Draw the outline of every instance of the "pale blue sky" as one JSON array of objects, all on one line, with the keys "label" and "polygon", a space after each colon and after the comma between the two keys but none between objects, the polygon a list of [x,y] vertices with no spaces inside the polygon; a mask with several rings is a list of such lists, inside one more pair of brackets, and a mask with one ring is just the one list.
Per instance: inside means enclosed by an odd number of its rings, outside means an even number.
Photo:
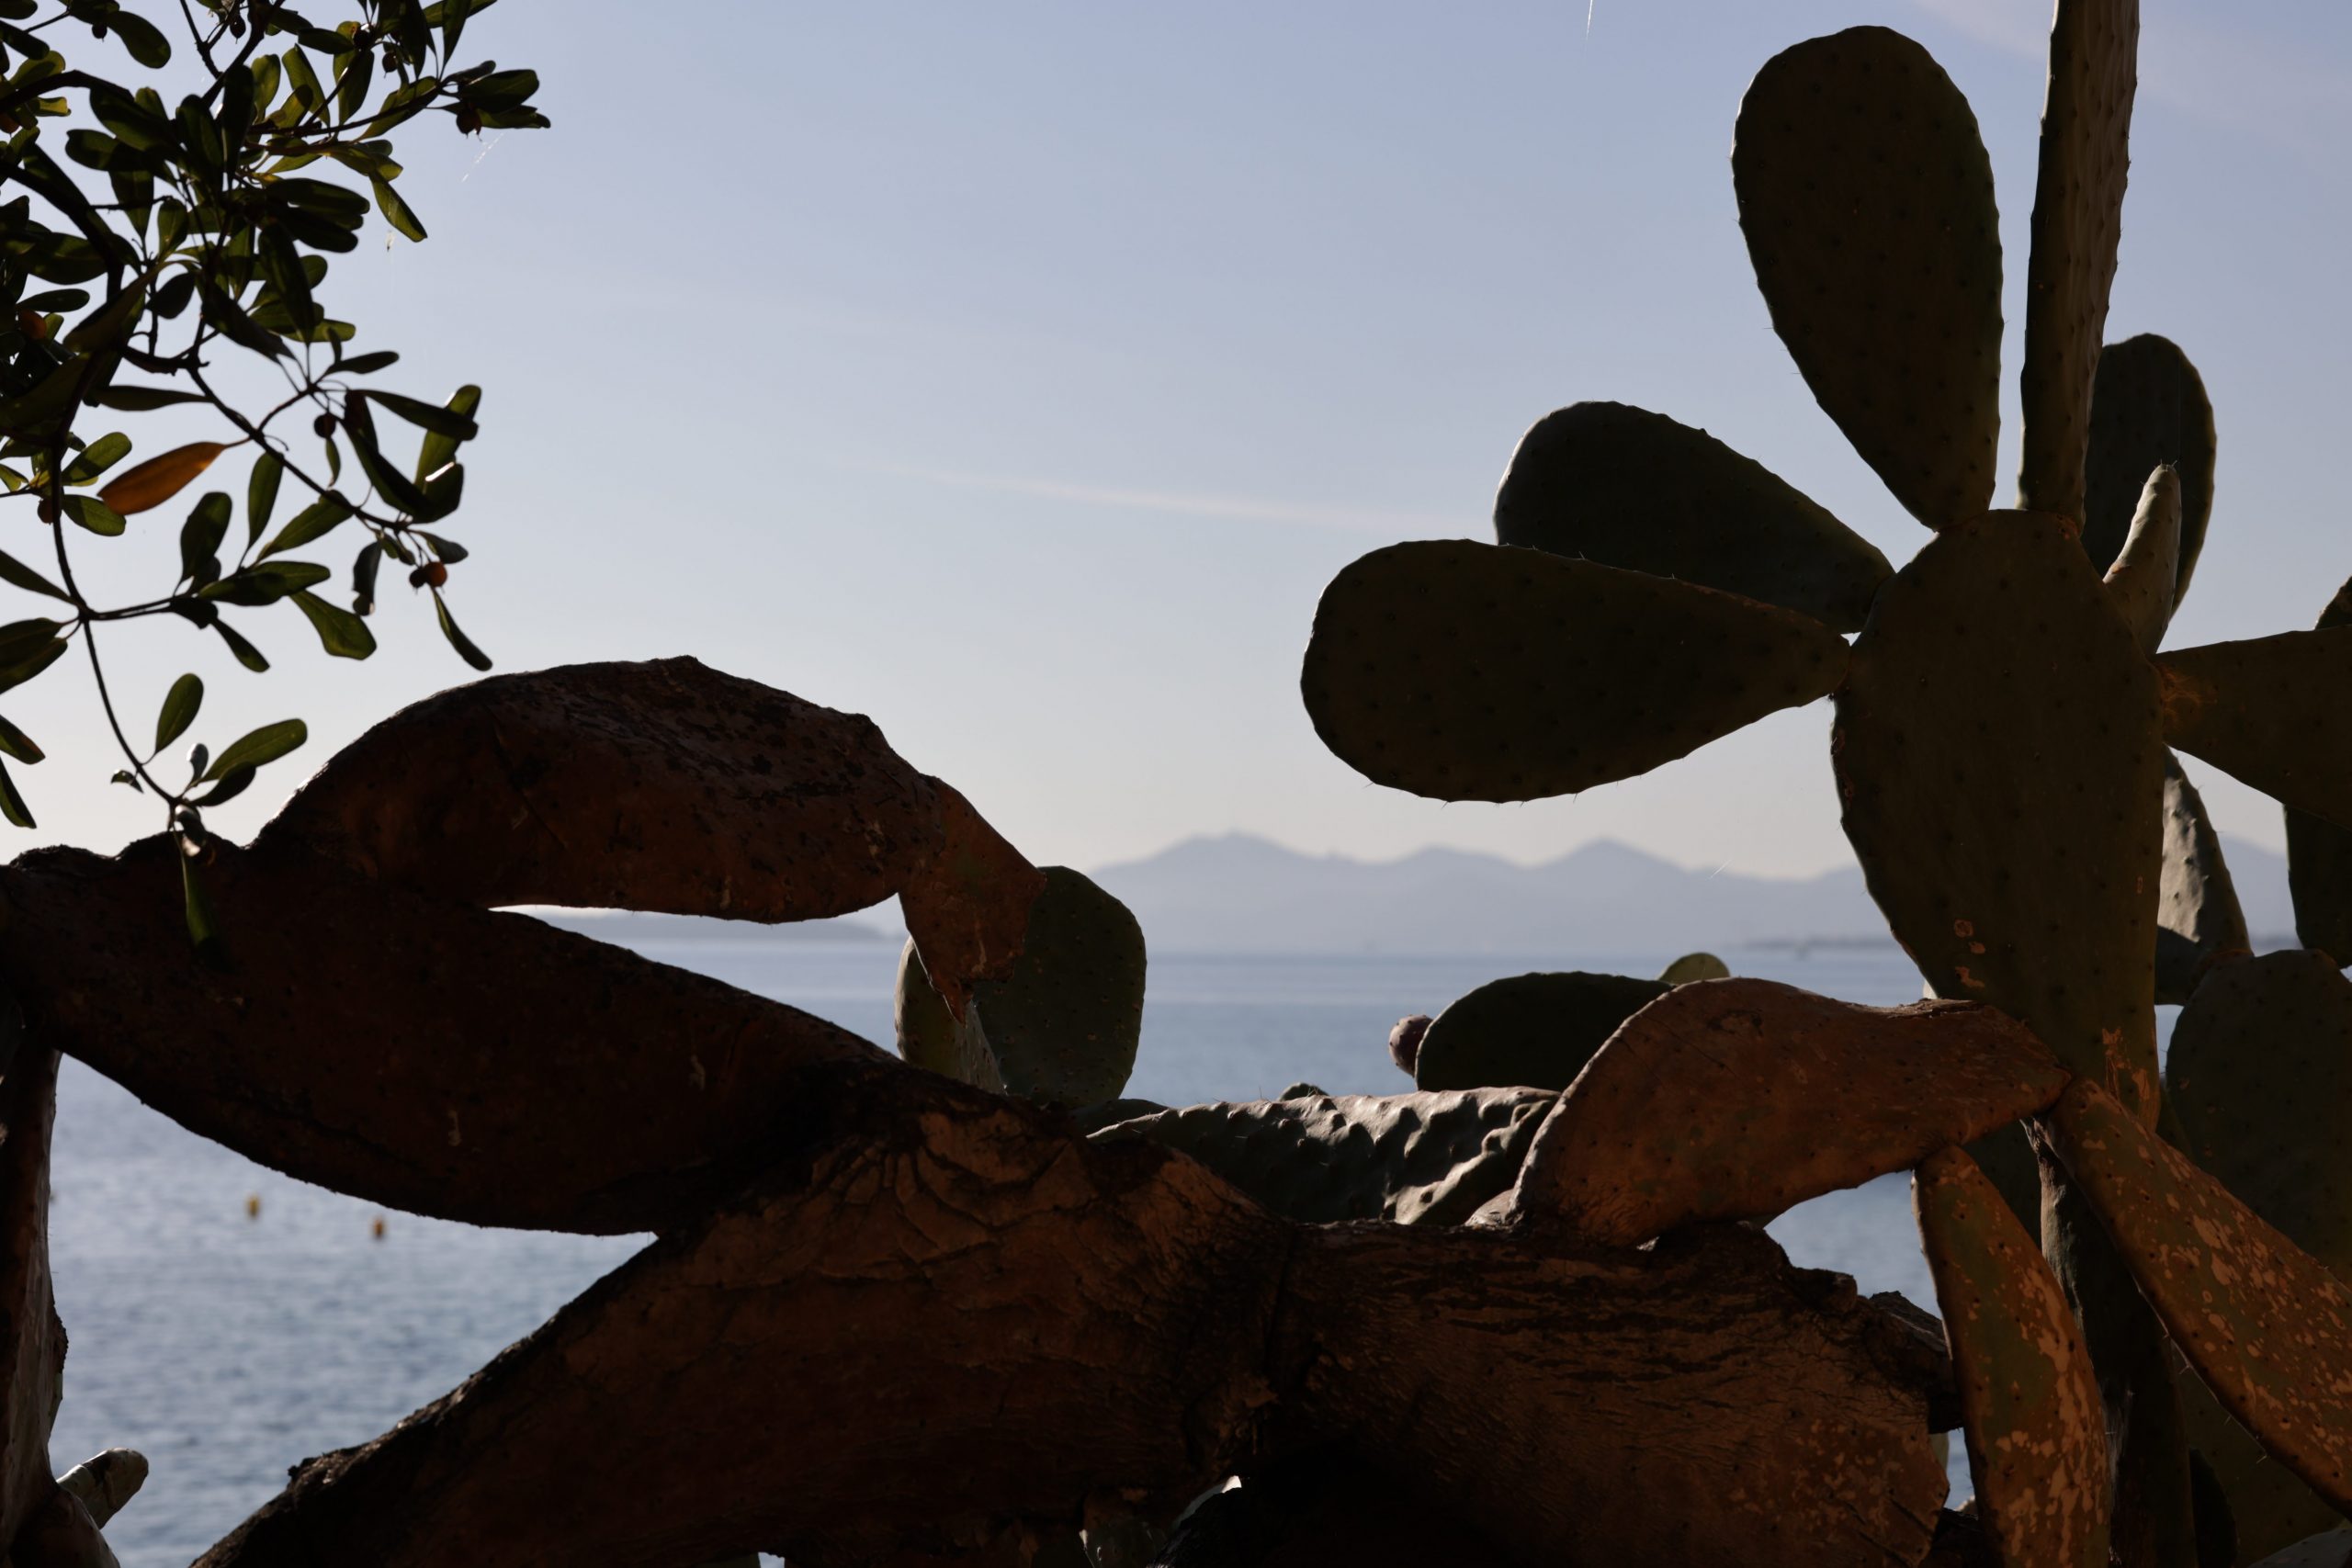
[{"label": "pale blue sky", "polygon": [[[1297,660],[1321,585],[1355,554],[1398,537],[1484,533],[1493,486],[1521,429],[1561,403],[1616,397],[1705,426],[1809,491],[1900,561],[1924,541],[1804,392],[1752,288],[1725,155],[1744,85],[1779,47],[1863,20],[1892,23],[1926,42],[1973,99],[1993,156],[2009,246],[2010,398],[2048,6],[2027,0],[1659,3],[1554,4],[804,5],[507,0],[472,27],[468,51],[540,69],[551,132],[409,135],[403,190],[434,234],[423,248],[371,242],[338,266],[329,300],[408,361],[386,384],[437,397],[467,378],[487,386],[453,605],[503,668],[681,653],[877,719],[902,753],[960,785],[1036,860],[1093,865],[1230,829],[1375,858],[1442,842],[1534,861],[1611,835],[1692,864],[1805,873],[1846,859],[1827,773],[1826,705],[1784,716],[1642,779],[1532,807],[1442,806],[1368,785],[1319,748],[1296,699]],[[2150,0],[2124,248],[2109,335],[2164,331],[2202,367],[2222,433],[2214,528],[2176,644],[2306,626],[2352,566],[2340,468],[2352,323],[2341,277],[2352,240],[2352,10],[2327,3],[2206,6]],[[205,673],[212,739],[296,711],[313,721],[313,746],[215,823],[242,836],[327,751],[401,704],[467,676],[404,588],[390,588],[370,664],[327,663],[289,607],[260,621],[279,672],[253,678],[176,622],[119,646],[135,731],[180,668]],[[77,660],[8,707],[52,752],[21,778],[49,836],[107,848],[157,825],[107,774]],[[2208,793],[2227,829],[2277,843],[2276,808],[2226,782]],[[134,525],[132,588],[171,558],[178,511]]]}]

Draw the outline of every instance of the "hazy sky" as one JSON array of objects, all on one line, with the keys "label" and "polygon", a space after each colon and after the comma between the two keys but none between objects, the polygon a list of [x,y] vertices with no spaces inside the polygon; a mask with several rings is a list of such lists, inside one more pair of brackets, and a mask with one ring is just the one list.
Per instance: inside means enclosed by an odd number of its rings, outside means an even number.
[{"label": "hazy sky", "polygon": [[[1531,807],[1443,806],[1369,785],[1321,750],[1296,698],[1297,664],[1320,587],[1354,555],[1396,538],[1485,533],[1494,483],[1524,426],[1567,401],[1621,398],[1703,426],[1794,481],[1900,561],[1925,541],[1811,401],[1754,291],[1733,205],[1726,151],[1744,85],[1778,48],[1860,21],[1888,22],[1923,40],[1972,98],[1993,156],[2008,243],[2011,405],[2048,6],[2030,0],[1806,3],[1480,4],[888,5],[506,0],[470,28],[467,51],[539,69],[554,129],[461,141],[439,123],[404,132],[402,189],[434,235],[422,248],[375,237],[337,266],[326,299],[408,361],[386,385],[440,397],[463,379],[486,385],[452,604],[503,669],[682,653],[876,719],[907,757],[957,784],[1035,860],[1094,865],[1230,829],[1374,858],[1444,842],[1533,861],[1611,835],[1692,864],[1805,873],[1846,859],[1826,765],[1827,705],[1775,718],[1647,777]],[[2163,331],[2201,366],[2222,433],[2214,526],[2175,645],[2306,626],[2352,567],[2341,473],[2352,320],[2342,275],[2352,239],[2352,8],[2323,3],[2216,6],[2149,0],[2122,260],[2109,336]],[[405,588],[389,587],[369,664],[329,663],[290,606],[258,619],[278,671],[256,678],[176,621],[114,640],[135,732],[180,669],[206,675],[212,740],[291,712],[312,720],[313,745],[214,825],[244,835],[310,765],[395,706],[469,676]],[[52,754],[20,776],[49,836],[107,848],[158,825],[108,774],[78,658],[6,707]],[[169,575],[180,506],[136,522],[117,581],[132,589]],[[2278,843],[2277,808],[2224,780],[2207,794],[2227,830]]]}]

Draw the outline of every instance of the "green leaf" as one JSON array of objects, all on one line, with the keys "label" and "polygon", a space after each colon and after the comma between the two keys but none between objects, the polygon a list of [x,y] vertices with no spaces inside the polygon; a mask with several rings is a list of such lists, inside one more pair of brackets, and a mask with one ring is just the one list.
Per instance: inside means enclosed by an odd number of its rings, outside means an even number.
[{"label": "green leaf", "polygon": [[0,580],[22,590],[41,594],[70,603],[70,595],[44,576],[0,550]]},{"label": "green leaf", "polygon": [[257,560],[305,545],[325,535],[354,515],[354,508],[337,492],[331,492],[296,514],[280,532],[263,547]]},{"label": "green leaf", "polygon": [[219,551],[223,541],[232,513],[232,503],[226,492],[211,491],[203,494],[182,527],[179,543],[183,577],[199,589],[220,578]]},{"label": "green leaf", "polygon": [[427,521],[439,515],[431,500],[414,481],[393,467],[382,455],[366,399],[356,395],[346,400],[344,427],[366,475],[390,505],[402,514]]},{"label": "green leaf", "polygon": [[370,541],[355,558],[352,583],[355,597],[353,607],[355,613],[364,616],[373,613],[378,575],[384,552],[380,544]]},{"label": "green leaf", "polygon": [[248,544],[258,539],[267,525],[273,511],[284,468],[283,461],[274,450],[266,449],[255,461],[249,476],[248,490]]},{"label": "green leaf", "polygon": [[268,662],[256,647],[232,627],[225,619],[216,619],[212,625],[239,662],[248,670],[256,672],[267,671]]},{"label": "green leaf", "polygon": [[200,955],[209,959],[217,957],[219,951],[219,932],[217,920],[205,894],[192,857],[185,852],[179,856],[184,891],[184,919],[192,942]]},{"label": "green leaf", "polygon": [[101,536],[119,536],[127,528],[126,520],[94,495],[75,495],[63,498],[62,512],[79,525]]},{"label": "green leaf", "polygon": [[210,789],[194,798],[191,804],[199,807],[209,807],[224,803],[241,794],[252,784],[255,776],[255,769],[252,767],[241,767],[228,774]]},{"label": "green leaf", "polygon": [[135,61],[150,70],[159,70],[169,62],[172,51],[166,36],[149,21],[124,8],[116,11],[109,19],[114,31]]},{"label": "green leaf", "polygon": [[118,770],[109,780],[110,784],[126,785],[138,794],[145,793],[133,773],[127,770]]},{"label": "green leaf", "polygon": [[[458,437],[430,428],[423,445],[415,472],[418,482],[424,483],[454,460],[460,441],[473,436]],[[478,385],[469,384],[460,388],[447,405],[447,412],[473,423],[481,400],[481,389]]]},{"label": "green leaf", "polygon": [[262,727],[240,738],[213,760],[202,777],[206,782],[220,779],[241,768],[258,768],[285,756],[305,743],[308,737],[307,725],[297,717]]},{"label": "green leaf", "polygon": [[0,753],[29,764],[38,763],[43,760],[44,754],[40,747],[21,730],[4,717],[0,717]]},{"label": "green leaf", "polygon": [[488,671],[492,666],[492,661],[459,628],[451,615],[440,592],[436,590],[433,594],[438,623],[445,637],[469,665],[478,671]]},{"label": "green leaf", "polygon": [[25,659],[0,669],[0,691],[11,690],[36,678],[65,653],[68,644],[62,637],[40,648]]},{"label": "green leaf", "polygon": [[307,592],[297,592],[291,596],[295,604],[311,621],[327,652],[334,657],[364,660],[376,651],[377,644],[372,633],[357,615],[334,605]]},{"label": "green leaf", "polygon": [[354,393],[353,397],[364,397],[407,422],[427,431],[444,435],[460,443],[477,438],[480,427],[469,414],[452,408],[434,405],[420,400],[380,390],[370,390],[364,393]]},{"label": "green leaf", "polygon": [[37,825],[27,805],[4,763],[0,763],[0,815],[12,824],[21,829],[33,829]]},{"label": "green leaf", "polygon": [[113,432],[101,436],[88,445],[66,468],[63,478],[67,485],[86,485],[95,481],[99,476],[130,452],[132,444],[127,435],[119,432]]},{"label": "green leaf", "polygon": [[389,367],[397,363],[400,356],[395,351],[380,350],[355,355],[341,361],[334,368],[338,372],[355,375],[368,375]]},{"label": "green leaf", "polygon": [[290,89],[288,100],[272,118],[272,123],[281,129],[288,129],[325,104],[326,98],[315,72],[300,47],[288,49],[280,58]]},{"label": "green leaf", "polygon": [[350,51],[337,62],[339,117],[346,122],[352,119],[364,106],[373,77],[375,60],[373,51],[364,47]]},{"label": "green leaf", "polygon": [[175,389],[141,387],[118,384],[95,393],[89,400],[93,404],[119,412],[147,412],[173,405],[206,402],[207,399],[197,393]]},{"label": "green leaf", "polygon": [[388,181],[379,177],[371,180],[378,207],[390,225],[412,242],[424,242],[427,237],[427,231],[404,200]]},{"label": "green leaf", "polygon": [[469,551],[462,545],[435,534],[416,530],[416,536],[431,544],[438,558],[452,565],[469,558]]},{"label": "green leaf", "polygon": [[46,618],[29,618],[0,626],[0,670],[12,667],[33,656],[46,645],[58,640],[64,623]]},{"label": "green leaf", "polygon": [[312,587],[333,575],[327,568],[304,561],[276,561],[249,567],[199,591],[201,597],[233,604],[256,607],[269,604],[298,591]]},{"label": "green leaf", "polygon": [[193,673],[185,673],[175,682],[166,695],[157,717],[153,750],[158,753],[186,732],[197,716],[203,700],[204,689],[201,679]]}]

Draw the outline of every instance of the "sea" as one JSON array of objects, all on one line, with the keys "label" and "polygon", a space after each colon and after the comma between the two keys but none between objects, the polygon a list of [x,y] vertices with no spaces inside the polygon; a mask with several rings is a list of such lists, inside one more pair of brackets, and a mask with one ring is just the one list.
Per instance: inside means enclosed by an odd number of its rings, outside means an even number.
[{"label": "sea", "polygon": [[[583,1237],[485,1229],[394,1212],[280,1176],[187,1132],[76,1062],[62,1067],[54,1145],[51,1241],[56,1295],[71,1345],[51,1452],[59,1471],[109,1446],[139,1449],[153,1466],[147,1485],[106,1530],[125,1568],[181,1568],[283,1486],[288,1468],[308,1456],[364,1441],[449,1389],[642,1245],[646,1237]],[[1271,1097],[1303,1080],[1333,1093],[1396,1093],[1411,1088],[1385,1049],[1390,1025],[1501,976],[1544,968],[1655,975],[1673,953],[1498,957],[1155,955],[1150,963],[1142,1046],[1129,1093],[1172,1104]],[[753,929],[741,937],[631,938],[646,954],[807,1009],[878,1043],[888,1043],[897,942],[802,937]],[[1863,1291],[1897,1290],[1924,1305],[1933,1297],[1910,1217],[1905,1179],[1897,1176],[1799,1206],[1770,1228],[1797,1261],[1851,1274]],[[1917,999],[1920,982],[1899,949],[1872,945],[1724,952],[1734,972],[1782,980],[1849,1000],[1885,1005]],[[1955,1502],[1968,1491],[1962,1461],[1954,1454]]]}]

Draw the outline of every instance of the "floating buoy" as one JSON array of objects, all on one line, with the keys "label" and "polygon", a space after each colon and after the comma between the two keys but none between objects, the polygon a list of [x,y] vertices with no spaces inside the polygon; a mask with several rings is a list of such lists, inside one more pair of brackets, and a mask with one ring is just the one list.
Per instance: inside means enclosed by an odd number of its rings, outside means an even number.
[{"label": "floating buoy", "polygon": [[245,1213],[249,1220],[257,1219],[261,1209],[261,1199],[258,1193],[247,1195],[244,1204]]},{"label": "floating buoy", "polygon": [[386,1232],[386,1221],[381,1215],[378,1215],[371,1221],[371,1238],[379,1242],[384,1238]]}]

